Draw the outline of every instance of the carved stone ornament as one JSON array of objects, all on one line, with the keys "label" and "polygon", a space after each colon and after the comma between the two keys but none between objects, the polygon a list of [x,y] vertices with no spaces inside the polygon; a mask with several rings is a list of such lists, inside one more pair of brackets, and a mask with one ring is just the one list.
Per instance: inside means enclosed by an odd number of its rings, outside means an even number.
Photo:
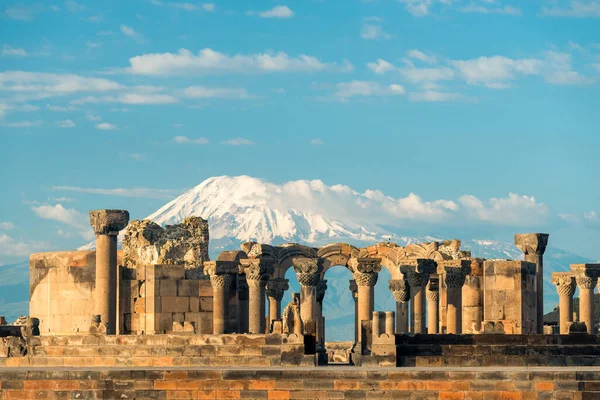
[{"label": "carved stone ornament", "polygon": [[547,246],[549,235],[542,233],[530,233],[526,234],[516,234],[514,238],[515,244],[525,255],[531,254],[535,254],[540,256],[544,254]]},{"label": "carved stone ornament", "polygon": [[353,258],[348,261],[348,265],[350,269],[353,273],[357,273],[356,272],[365,274],[368,273],[376,273],[380,272],[382,267],[380,258]]},{"label": "carved stone ornament", "polygon": [[277,301],[281,301],[285,292],[285,291],[289,289],[289,281],[286,279],[276,278],[268,280],[266,288],[266,293],[269,298]]},{"label": "carved stone ornament", "polygon": [[556,285],[559,296],[566,296],[570,297],[574,295],[577,286],[576,285],[575,277],[572,275],[562,275],[552,274],[552,284]]},{"label": "carved stone ornament", "polygon": [[212,287],[215,289],[227,289],[229,288],[231,284],[233,279],[232,275],[226,274],[224,275],[210,275],[210,279]]},{"label": "carved stone ornament", "polygon": [[118,235],[120,231],[126,227],[129,221],[129,212],[125,210],[116,210],[104,209],[102,210],[95,210],[89,211],[90,223],[93,228],[96,235],[110,235],[114,236]]},{"label": "carved stone ornament", "polygon": [[410,299],[410,288],[406,279],[398,279],[396,280],[389,280],[389,289],[392,293],[396,302],[408,302]]},{"label": "carved stone ornament", "polygon": [[262,280],[264,276],[268,276],[274,273],[275,267],[275,260],[255,259],[243,259],[239,261],[241,262],[240,272],[245,273],[247,281],[250,283],[250,281],[258,281]]}]

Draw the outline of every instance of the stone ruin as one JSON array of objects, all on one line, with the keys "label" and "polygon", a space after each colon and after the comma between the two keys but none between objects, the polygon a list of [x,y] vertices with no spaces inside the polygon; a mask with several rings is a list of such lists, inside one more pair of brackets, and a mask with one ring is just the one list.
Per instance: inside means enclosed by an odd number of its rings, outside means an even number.
[{"label": "stone ruin", "polygon": [[[243,243],[239,251],[224,251],[212,262],[208,255],[209,234],[208,223],[200,217],[187,218],[179,224],[162,227],[150,221],[129,221],[129,213],[121,210],[90,211],[90,221],[96,234],[96,250],[58,253],[41,253],[31,255],[30,314],[38,320],[42,338],[86,336],[95,337],[136,337],[144,343],[151,343],[150,336],[174,335],[207,344],[216,339],[223,346],[240,346],[249,336],[266,335],[289,350],[269,362],[297,365],[304,363],[326,364],[329,356],[356,364],[396,366],[408,362],[403,350],[413,351],[413,339],[398,339],[403,336],[418,336],[434,345],[439,339],[450,345],[455,338],[503,334],[507,337],[544,334],[542,303],[543,256],[549,235],[536,233],[515,235],[515,243],[523,252],[525,260],[489,260],[473,257],[469,251],[462,250],[460,240],[403,245],[381,243],[362,248],[342,243],[313,247],[292,243],[275,246],[252,242]],[[600,273],[599,264],[572,265],[573,272],[552,274],[561,298],[560,334],[575,333],[584,323],[588,333],[593,333],[593,291]],[[345,267],[354,275],[348,286],[355,305],[355,341],[349,348],[341,349],[326,340],[323,301],[327,292],[326,271],[337,264]],[[375,311],[374,290],[382,267],[392,274],[388,287],[396,301],[395,311]],[[284,293],[290,288],[285,272],[292,268],[302,288],[288,305],[281,304]],[[581,321],[573,321],[572,301],[575,285],[580,288],[582,301]],[[117,250],[117,234],[127,226],[122,250]]]}]

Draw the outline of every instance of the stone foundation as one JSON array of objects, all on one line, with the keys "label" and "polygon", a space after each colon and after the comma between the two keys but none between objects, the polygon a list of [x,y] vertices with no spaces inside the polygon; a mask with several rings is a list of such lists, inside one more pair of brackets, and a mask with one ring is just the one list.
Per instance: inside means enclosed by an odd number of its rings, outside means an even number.
[{"label": "stone foundation", "polygon": [[[300,335],[282,335],[147,335],[139,336],[97,335],[41,336],[27,338],[26,355],[19,357],[0,357],[0,372],[2,367],[87,367],[92,366],[115,367],[132,367],[213,366],[227,367],[246,366],[266,367],[273,366],[316,366],[315,355],[305,355],[304,338]],[[7,353],[0,350],[0,354]]]},{"label": "stone foundation", "polygon": [[495,399],[544,400],[557,399],[580,400],[600,398],[600,370],[565,370],[544,368],[530,371],[519,369],[509,371],[489,369],[479,370],[468,369],[454,370],[416,370],[402,371],[383,369],[366,371],[340,367],[324,369],[285,368],[281,369],[215,369],[192,368],[155,369],[141,368],[132,370],[128,369],[85,368],[76,371],[36,369],[0,370],[0,399],[194,399],[418,399]]}]

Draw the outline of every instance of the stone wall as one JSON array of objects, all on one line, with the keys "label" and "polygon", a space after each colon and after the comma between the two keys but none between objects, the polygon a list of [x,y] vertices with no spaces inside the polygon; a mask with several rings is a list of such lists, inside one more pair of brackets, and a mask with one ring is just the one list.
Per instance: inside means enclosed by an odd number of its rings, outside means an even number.
[{"label": "stone wall", "polygon": [[183,265],[144,265],[133,268],[123,268],[120,289],[120,298],[119,309],[124,321],[122,333],[146,334],[169,333],[176,331],[183,331],[207,334],[212,333],[213,318],[212,314],[213,306],[212,288],[209,280],[197,268],[187,268]]},{"label": "stone wall", "polygon": [[440,400],[467,399],[548,400],[552,399],[589,400],[600,398],[600,371],[588,371],[543,369],[533,371],[479,370],[416,370],[408,371],[386,370],[368,371],[338,367],[330,370],[297,368],[289,369],[146,369],[130,370],[98,369],[88,368],[75,371],[57,370],[0,370],[0,399],[38,399],[42,398],[79,399],[331,399],[430,399]]},{"label": "stone wall", "polygon": [[536,264],[523,261],[488,260],[484,262],[484,321],[497,322],[502,322],[506,334],[537,334],[536,268]]},{"label": "stone wall", "polygon": [[[88,331],[91,316],[94,312],[95,270],[96,260],[94,251],[72,251],[31,254],[30,259],[30,315],[40,319],[40,334],[74,334]],[[122,260],[122,252],[118,251],[118,260]]]},{"label": "stone wall", "polygon": [[[39,336],[27,339],[27,352],[25,356],[0,357],[0,374],[3,367],[155,367],[187,366],[198,367],[203,366],[232,367],[247,366],[251,367],[315,366],[315,355],[305,355],[304,337],[295,335],[247,335],[108,335]],[[0,354],[6,354],[0,347]]]}]

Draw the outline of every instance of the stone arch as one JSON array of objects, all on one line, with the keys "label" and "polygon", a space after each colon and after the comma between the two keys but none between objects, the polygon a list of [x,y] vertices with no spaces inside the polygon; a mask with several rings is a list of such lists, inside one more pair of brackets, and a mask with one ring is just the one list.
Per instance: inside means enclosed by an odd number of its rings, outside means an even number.
[{"label": "stone arch", "polygon": [[267,244],[263,244],[255,242],[246,242],[240,246],[242,250],[246,253],[248,258],[254,259],[258,258],[261,259],[265,258],[270,259],[277,260],[277,255],[278,249],[275,247]]},{"label": "stone arch", "polygon": [[408,245],[405,249],[406,254],[406,258],[424,258],[436,260],[435,261],[453,259],[450,255],[443,253],[439,251],[439,242],[434,242],[415,244]]},{"label": "stone arch", "polygon": [[344,243],[334,243],[322,247],[318,250],[317,255],[323,262],[323,268],[322,277],[331,266],[341,265],[348,268],[347,264],[350,258],[355,257],[359,257],[360,251],[357,247]]},{"label": "stone arch", "polygon": [[284,278],[288,269],[293,266],[293,261],[295,257],[317,258],[317,249],[295,243],[288,243],[278,246],[278,261],[276,269],[276,277],[280,278]]},{"label": "stone arch", "polygon": [[382,260],[380,264],[389,271],[392,279],[397,279],[400,273],[399,268],[402,259],[406,259],[406,253],[404,248],[393,243],[383,242],[360,250],[360,257],[379,258]]}]

